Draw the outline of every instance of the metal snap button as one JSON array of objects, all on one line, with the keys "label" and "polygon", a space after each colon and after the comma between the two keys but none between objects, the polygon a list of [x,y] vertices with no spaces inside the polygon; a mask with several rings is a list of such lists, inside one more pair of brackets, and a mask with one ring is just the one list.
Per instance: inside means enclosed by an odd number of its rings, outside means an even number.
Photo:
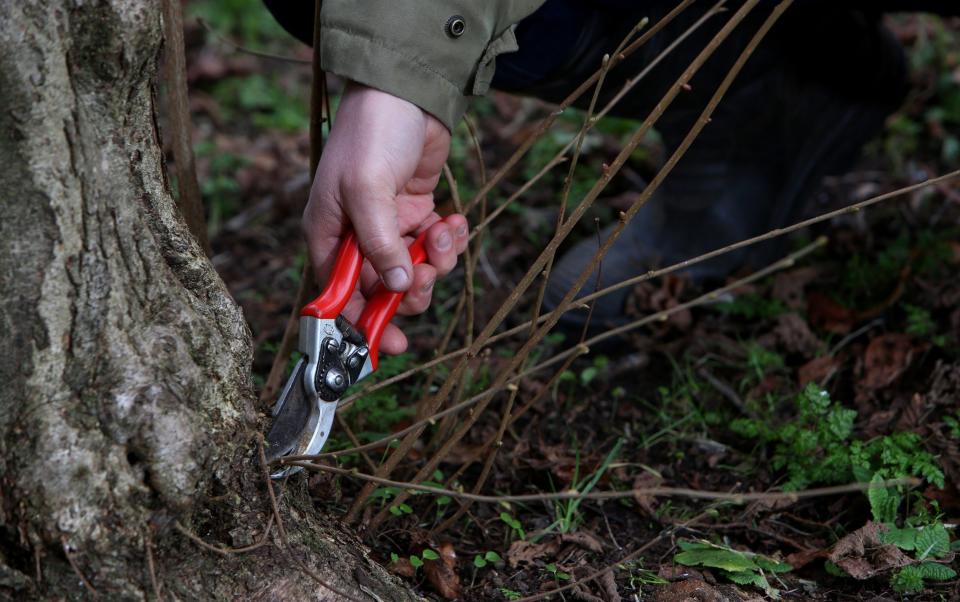
[{"label": "metal snap button", "polygon": [[445,30],[448,36],[453,38],[457,38],[463,35],[466,26],[464,18],[459,15],[454,15],[449,18],[445,26]]}]

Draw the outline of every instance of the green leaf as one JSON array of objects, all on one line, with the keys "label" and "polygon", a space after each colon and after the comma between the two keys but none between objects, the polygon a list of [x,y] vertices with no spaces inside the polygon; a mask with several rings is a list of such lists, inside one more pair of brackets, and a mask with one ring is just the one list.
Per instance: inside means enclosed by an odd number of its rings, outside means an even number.
[{"label": "green leaf", "polygon": [[413,512],[412,508],[408,505],[404,503],[403,503],[399,505],[399,509],[402,513],[406,514],[410,514]]},{"label": "green leaf", "polygon": [[883,523],[893,523],[896,519],[897,511],[900,505],[901,499],[899,495],[891,488],[887,488],[880,486],[885,480],[881,474],[878,472],[873,475],[870,483],[871,487],[867,491],[867,495],[870,505],[872,514],[875,521]]},{"label": "green leaf", "polygon": [[438,560],[440,557],[438,553],[431,549],[427,548],[422,551],[422,555],[424,559],[429,560]]},{"label": "green leaf", "polygon": [[892,544],[905,551],[911,551],[916,549],[916,539],[920,531],[915,528],[899,528],[891,526],[885,532],[881,532],[880,538],[882,543],[887,544]]},{"label": "green leaf", "polygon": [[928,579],[938,581],[943,581],[955,578],[957,574],[955,570],[948,566],[943,564],[930,562],[925,562],[916,567],[923,579]]},{"label": "green leaf", "polygon": [[409,557],[410,564],[415,568],[419,568],[423,566],[423,561],[417,555],[413,555]]},{"label": "green leaf", "polygon": [[827,574],[837,577],[849,577],[849,574],[837,565],[831,561],[827,560],[824,563],[824,568]]},{"label": "green leaf", "polygon": [[759,567],[764,570],[775,573],[784,573],[792,571],[793,568],[790,564],[769,559],[764,557],[759,556],[754,558],[754,560]]},{"label": "green leaf", "polygon": [[689,566],[703,566],[722,569],[727,571],[734,572],[749,570],[758,570],[759,568],[754,562],[742,554],[735,551],[715,548],[711,549],[691,550],[679,553],[674,558],[675,562]]},{"label": "green leaf", "polygon": [[733,572],[728,571],[723,574],[730,580],[741,585],[751,585],[763,589],[769,598],[776,600],[779,599],[779,591],[771,586],[764,575],[752,572],[753,571]]},{"label": "green leaf", "polygon": [[452,501],[450,497],[448,496],[439,496],[435,501],[435,503],[439,506],[443,506],[448,505]]},{"label": "green leaf", "polygon": [[502,559],[499,554],[494,551],[487,551],[484,557],[486,561],[493,562],[500,562]]},{"label": "green leaf", "polygon": [[475,555],[473,562],[474,566],[478,568],[483,568],[487,566],[487,561],[483,557],[479,555]]},{"label": "green leaf", "polygon": [[918,567],[914,566],[907,566],[902,569],[893,575],[890,582],[893,589],[899,593],[910,593],[920,591],[923,587],[923,577]]},{"label": "green leaf", "polygon": [[395,506],[390,506],[389,508],[389,512],[395,516],[401,516],[402,512],[399,507]]},{"label": "green leaf", "polygon": [[943,556],[950,551],[950,544],[949,535],[941,522],[924,527],[917,535],[916,542],[917,559],[922,560],[929,558],[938,558]]},{"label": "green leaf", "polygon": [[390,557],[392,563],[396,563],[399,561],[399,557],[398,554],[394,553],[392,553],[391,552]]},{"label": "green leaf", "polygon": [[739,585],[753,585],[761,588],[766,583],[762,576],[757,573],[750,571],[728,572],[725,575],[728,579]]}]

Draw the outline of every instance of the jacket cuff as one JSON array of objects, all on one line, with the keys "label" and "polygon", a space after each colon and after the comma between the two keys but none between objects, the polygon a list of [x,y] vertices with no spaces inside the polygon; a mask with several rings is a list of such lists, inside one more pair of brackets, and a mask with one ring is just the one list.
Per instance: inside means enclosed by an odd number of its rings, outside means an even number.
[{"label": "jacket cuff", "polygon": [[412,102],[441,121],[451,132],[465,112],[468,100],[464,89],[435,68],[398,48],[392,47],[361,32],[352,31],[334,24],[323,24],[321,35],[321,65],[324,70],[359,83],[375,88]]}]

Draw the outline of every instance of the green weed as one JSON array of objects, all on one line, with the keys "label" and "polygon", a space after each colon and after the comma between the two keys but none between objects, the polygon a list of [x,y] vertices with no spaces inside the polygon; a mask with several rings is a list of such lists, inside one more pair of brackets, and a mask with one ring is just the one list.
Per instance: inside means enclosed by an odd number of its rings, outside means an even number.
[{"label": "green weed", "polygon": [[[584,520],[579,511],[582,501],[582,497],[555,502],[555,521],[544,529],[544,534],[556,530],[562,533],[569,533],[575,531]],[[582,480],[578,480],[580,465],[578,451],[571,487],[575,491],[585,494],[591,491],[613,461],[617,458],[624,443],[624,439],[619,439],[598,468]]]},{"label": "green weed", "polygon": [[503,561],[500,555],[493,551],[487,551],[484,555],[476,554],[473,560],[473,563],[476,568],[485,568],[489,564]]},{"label": "green weed", "polygon": [[704,541],[681,541],[677,543],[682,551],[674,556],[674,562],[688,566],[698,566],[719,569],[722,576],[740,585],[751,585],[761,588],[770,598],[779,599],[779,591],[770,585],[767,576],[791,571],[792,567],[786,563],[757,554],[738,551],[731,548]]},{"label": "green weed", "polygon": [[795,399],[797,414],[794,419],[775,428],[766,420],[738,419],[731,422],[731,430],[746,438],[758,440],[774,447],[772,467],[787,472],[786,490],[804,489],[814,483],[846,483],[855,479],[864,483],[873,479],[894,479],[908,477],[921,477],[940,487],[944,487],[944,476],[932,455],[922,449],[919,436],[910,432],[897,433],[867,441],[851,438],[857,413],[832,401],[827,392],[810,383]]}]

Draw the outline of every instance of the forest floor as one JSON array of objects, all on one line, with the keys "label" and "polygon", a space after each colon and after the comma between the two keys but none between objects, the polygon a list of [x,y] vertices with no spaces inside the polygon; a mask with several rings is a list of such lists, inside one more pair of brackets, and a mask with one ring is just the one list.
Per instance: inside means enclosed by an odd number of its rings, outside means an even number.
[{"label": "forest floor", "polygon": [[[570,584],[555,600],[816,600],[959,599],[954,526],[960,519],[960,187],[955,179],[801,231],[790,240],[795,251],[823,238],[810,253],[762,278],[688,309],[681,305],[708,292],[675,274],[641,283],[631,292],[631,316],[669,313],[578,359],[553,381],[549,368],[519,380],[517,391],[499,393],[425,484],[472,492],[505,412],[531,405],[507,426],[481,495],[615,491],[659,486],[736,493],[789,491],[883,479],[917,478],[915,485],[792,499],[709,500],[636,494],[609,500],[579,498],[472,504],[461,518],[444,525],[462,503],[448,495],[421,494],[394,504],[400,488],[380,487],[367,505],[364,518],[389,508],[389,517],[368,540],[377,558],[433,599],[516,600]],[[245,311],[256,341],[255,376],[262,385],[291,311],[305,254],[298,219],[309,190],[307,130],[310,50],[286,37],[255,0],[188,3],[187,52],[195,146],[216,266]],[[914,81],[909,100],[850,173],[827,181],[807,212],[812,216],[955,170],[960,164],[960,22],[915,15],[890,22],[909,51]],[[487,230],[474,277],[476,325],[485,325],[552,235],[565,166],[545,177]],[[417,403],[444,381],[451,363],[365,395],[342,414],[358,442],[374,441],[413,423]],[[536,101],[494,94],[472,106],[488,172],[502,163],[551,108]],[[401,321],[412,343],[408,354],[381,360],[380,380],[433,359],[455,314],[465,275],[462,266],[437,286],[432,307],[423,317]],[[617,217],[662,162],[663,149],[653,135],[635,153],[571,238],[583,238]],[[583,114],[569,110],[486,201],[497,207],[575,135]],[[589,136],[570,196],[577,201],[636,126],[627,120],[603,120]],[[348,509],[364,482],[320,472],[307,480],[319,510],[337,515]],[[472,359],[462,398],[482,392],[525,339],[517,336]],[[450,162],[465,200],[479,187],[480,166],[465,127],[456,130]],[[393,480],[410,479],[459,423],[455,420],[434,425],[392,473]],[[338,465],[370,474],[385,451],[337,457]],[[577,343],[577,337],[553,334],[534,352],[540,360]],[[508,321],[507,328],[527,320],[537,291],[534,286]],[[225,42],[296,59],[299,63],[254,55]],[[461,318],[446,349],[455,350],[466,340]],[[326,450],[353,447],[340,428]],[[441,211],[452,207],[446,183],[437,196]],[[609,567],[614,569],[593,581],[573,582]]]}]

